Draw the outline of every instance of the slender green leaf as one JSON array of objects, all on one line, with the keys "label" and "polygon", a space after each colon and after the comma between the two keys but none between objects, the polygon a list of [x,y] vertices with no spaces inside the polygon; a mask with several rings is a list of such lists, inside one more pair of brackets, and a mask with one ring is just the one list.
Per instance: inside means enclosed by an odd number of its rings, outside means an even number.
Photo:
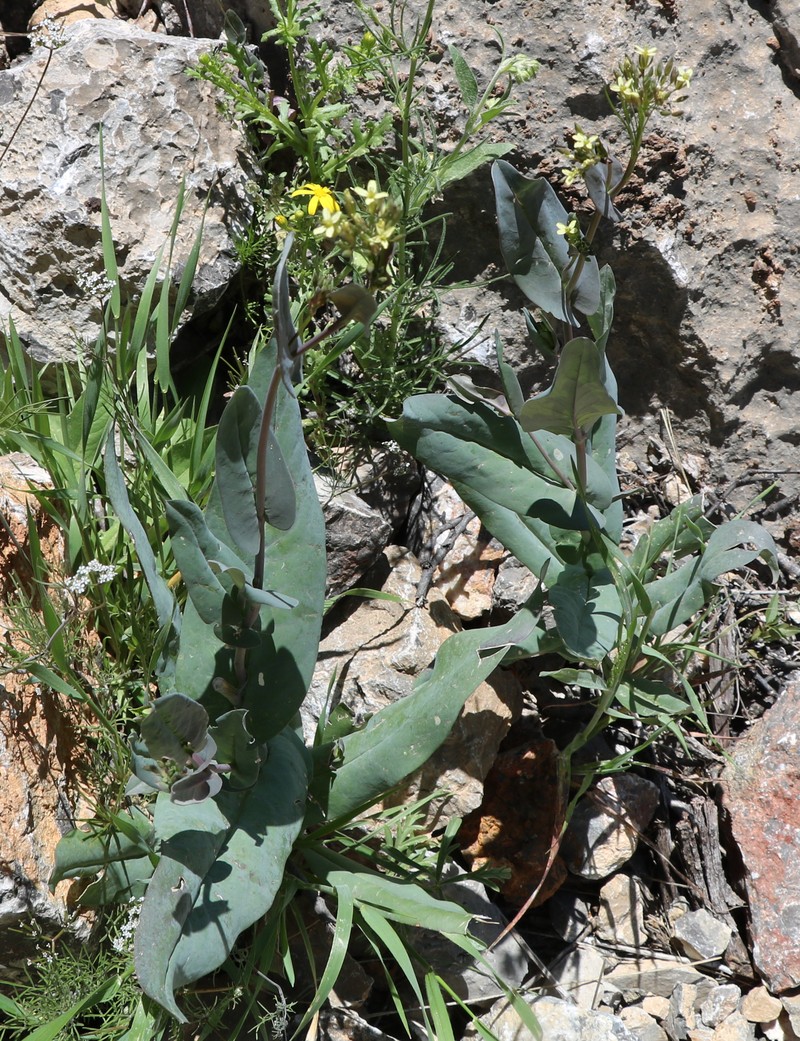
[{"label": "slender green leaf", "polygon": [[[374,802],[409,774],[424,764],[447,737],[466,699],[502,660],[508,647],[525,639],[535,626],[537,616],[526,606],[506,625],[458,633],[446,640],[438,652],[432,669],[418,678],[411,695],[388,706],[372,716],[364,728],[344,737],[340,743],[341,763],[334,776],[328,799],[327,814],[332,819],[350,816],[354,811]],[[501,648],[481,655],[482,648]]]},{"label": "slender green leaf", "polygon": [[448,48],[463,102],[470,111],[476,104],[478,97],[478,86],[476,78],[462,54],[460,50],[451,44]]}]

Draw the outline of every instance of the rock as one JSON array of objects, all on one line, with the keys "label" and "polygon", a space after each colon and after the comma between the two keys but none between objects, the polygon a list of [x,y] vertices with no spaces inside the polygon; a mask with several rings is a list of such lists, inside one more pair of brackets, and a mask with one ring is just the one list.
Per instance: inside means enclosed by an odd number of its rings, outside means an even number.
[{"label": "rock", "polygon": [[[537,960],[515,929],[498,941],[508,922],[490,898],[485,887],[474,879],[462,879],[443,885],[442,896],[466,909],[474,916],[470,926],[470,933],[487,946],[482,956],[507,987],[518,989],[537,964]],[[469,954],[442,934],[421,929],[416,931],[414,942],[415,949],[430,963],[436,972],[460,997],[471,1005],[495,1001],[507,993],[483,964],[477,964]]]},{"label": "rock", "polygon": [[548,966],[550,975],[557,986],[557,994],[574,1001],[580,1009],[594,1009],[603,993],[602,980],[605,969],[605,960],[601,954],[589,945],[583,945],[568,950]]},{"label": "rock", "polygon": [[[311,687],[301,710],[307,741],[312,739],[317,719],[332,695],[334,704],[345,703],[359,722],[412,691],[415,678],[428,668],[444,640],[460,627],[442,596],[432,591],[427,608],[413,607],[421,571],[417,560],[405,549],[390,546],[384,553],[391,574],[382,585],[383,591],[399,596],[402,603],[374,600],[363,602],[323,637]],[[438,798],[429,805],[428,814],[441,822],[453,816],[463,816],[479,805],[483,796],[483,782],[505,733],[521,707],[521,691],[510,673],[497,670],[468,700],[452,732],[437,753],[408,784],[391,797],[392,805],[426,796],[443,787],[455,793],[450,800]]]},{"label": "rock", "polygon": [[798,1036],[791,1025],[791,1021],[784,1011],[778,1019],[769,1023],[761,1023],[760,1030],[769,1041],[798,1041]]},{"label": "rock", "polygon": [[569,944],[574,943],[587,933],[591,924],[591,913],[589,904],[582,896],[575,892],[562,887],[548,899],[547,908],[550,922],[558,935]]},{"label": "rock", "polygon": [[627,1029],[631,1031],[639,1041],[667,1041],[666,1031],[660,1026],[654,1017],[650,1015],[640,1006],[629,1006],[621,1009],[618,1015],[620,1020]]},{"label": "rock", "polygon": [[644,926],[644,906],[636,879],[628,875],[620,873],[610,878],[603,886],[600,892],[600,900],[595,927],[597,936],[605,941],[614,945],[633,946],[639,947],[644,943],[646,936]]},{"label": "rock", "polygon": [[686,1041],[689,1033],[697,1027],[696,1006],[698,1002],[697,986],[692,983],[681,982],[676,985],[670,997],[670,1010],[664,1021],[664,1028],[671,1041]]},{"label": "rock", "polygon": [[465,620],[476,620],[492,609],[492,594],[497,568],[507,552],[482,527],[477,517],[471,515],[451,484],[434,475],[423,490],[425,508],[419,512],[419,521],[412,532],[412,545],[419,548],[421,560],[434,566],[432,584],[446,597],[454,613]]},{"label": "rock", "polygon": [[783,1006],[780,1000],[769,993],[766,987],[760,986],[752,989],[741,1000],[740,1008],[741,1014],[751,1023],[768,1023],[778,1018],[783,1010]]},{"label": "rock", "polygon": [[485,796],[479,809],[465,817],[459,835],[462,852],[474,869],[485,865],[510,869],[510,877],[499,886],[502,896],[519,907],[538,889],[533,907],[543,903],[560,888],[567,874],[560,855],[556,855],[545,877],[551,847],[560,827],[558,812],[560,797],[556,746],[551,740],[541,739],[530,743],[522,750],[502,753],[497,756],[485,782]]},{"label": "rock", "polygon": [[712,1041],[753,1041],[755,1034],[754,1025],[746,1020],[740,1012],[736,1011],[727,1017],[713,1032]]},{"label": "rock", "polygon": [[795,80],[800,79],[800,11],[795,0],[770,0],[771,12],[774,27],[779,43],[778,56],[784,69],[791,78]]},{"label": "rock", "polygon": [[[11,973],[35,951],[36,936],[63,931],[68,919],[66,899],[69,883],[62,883],[52,895],[47,883],[54,866],[55,848],[63,833],[72,829],[79,806],[88,813],[78,794],[83,783],[81,741],[75,722],[81,713],[62,713],[56,696],[44,693],[24,669],[19,672],[0,672],[0,803],[0,865],[0,970]],[[50,483],[45,473],[30,459],[17,453],[0,458],[0,644],[4,649],[3,666],[12,669],[15,648],[23,656],[28,649],[18,634],[14,617],[8,615],[6,605],[19,602],[19,589],[29,588],[31,577],[26,565],[28,538],[26,511],[32,512],[44,559],[54,566],[53,578],[63,563],[63,542],[61,534],[30,493],[23,490],[27,485],[45,487]],[[69,928],[85,939],[89,925],[77,919]]]},{"label": "rock", "polygon": [[561,849],[561,854],[570,871],[585,878],[598,879],[606,877],[626,863],[636,850],[641,832],[649,825],[658,802],[658,789],[653,783],[632,773],[603,778],[592,787],[577,805],[570,821]]},{"label": "rock", "polygon": [[314,480],[325,518],[328,579],[326,594],[330,597],[335,596],[356,585],[375,562],[390,540],[391,530],[389,521],[351,489],[334,489],[323,476],[316,474]]},{"label": "rock", "polygon": [[511,615],[531,597],[537,587],[537,579],[531,571],[512,556],[507,556],[500,562],[492,591],[492,608],[504,615]]},{"label": "rock", "polygon": [[[608,1013],[583,1009],[563,1000],[551,997],[540,997],[531,1002],[532,1009],[541,1027],[542,1037],[549,1041],[637,1041],[637,1035],[626,1027],[620,1018]],[[500,1041],[530,1041],[530,1032],[514,1009],[503,998],[480,1020]],[[471,1023],[464,1034],[464,1041],[478,1041],[483,1037]]]},{"label": "rock", "polygon": [[326,1041],[397,1041],[396,1036],[388,1034],[371,1024],[356,1012],[351,1009],[323,1008],[320,1013],[320,1031],[318,1036]]},{"label": "rock", "polygon": [[796,736],[800,730],[800,680],[792,679],[778,700],[734,747],[732,757],[721,778],[723,806],[744,866],[744,880],[751,917],[752,951],[755,964],[770,991],[775,995],[800,985],[800,859],[797,855],[800,833],[797,806],[800,799],[800,741]]},{"label": "rock", "polygon": [[[65,28],[66,44],[52,52],[47,76],[0,169],[0,214],[3,224],[0,266],[0,325],[12,317],[25,347],[38,362],[76,358],[77,341],[94,342],[101,320],[101,292],[87,287],[87,279],[103,272],[99,201],[101,190],[98,126],[104,127],[106,192],[116,246],[123,302],[137,298],[158,252],[168,238],[181,181],[185,181],[184,207],[174,251],[173,276],[178,279],[204,216],[203,246],[188,310],[195,319],[213,309],[241,267],[232,240],[248,220],[247,175],[241,164],[247,153],[245,138],[216,108],[214,87],[186,76],[186,70],[208,47],[208,43],[148,33],[120,20],[86,19]],[[27,106],[48,54],[38,49],[0,74],[0,101],[10,126]]]},{"label": "rock", "polygon": [[503,547],[482,528],[476,517],[463,534],[458,537],[434,575],[434,583],[443,592],[455,614],[465,621],[476,621],[492,610],[496,569],[506,553]]},{"label": "rock", "polygon": [[703,1003],[700,1010],[702,1022],[710,1028],[715,1028],[728,1016],[738,1009],[741,992],[740,988],[734,984],[721,984],[713,989]]},{"label": "rock", "polygon": [[784,1009],[789,1018],[792,1029],[796,1034],[800,1035],[800,994],[786,994],[781,996],[781,1001]]},{"label": "rock", "polygon": [[694,1029],[687,1031],[687,1037],[688,1041],[712,1041],[714,1032],[713,1030],[707,1027],[695,1027]]},{"label": "rock", "polygon": [[43,0],[36,9],[29,20],[29,28],[33,29],[48,18],[65,26],[87,18],[100,19],[109,19],[119,17],[115,2],[108,3],[101,0]]},{"label": "rock", "polygon": [[716,918],[703,908],[683,914],[675,923],[673,934],[680,944],[684,954],[695,961],[708,961],[721,958],[729,944],[732,934],[731,928]]},{"label": "rock", "polygon": [[678,984],[692,984],[697,987],[697,1000],[703,1002],[714,986],[713,981],[702,975],[688,963],[667,958],[661,959],[644,955],[634,959],[626,959],[604,976],[604,984],[607,990],[616,990],[622,993],[627,1003],[632,1003],[647,995],[654,995],[669,998]]},{"label": "rock", "polygon": [[649,1015],[658,1020],[664,1020],[669,1013],[670,1009],[670,1003],[668,998],[657,995],[646,995],[642,1000],[642,1007]]}]

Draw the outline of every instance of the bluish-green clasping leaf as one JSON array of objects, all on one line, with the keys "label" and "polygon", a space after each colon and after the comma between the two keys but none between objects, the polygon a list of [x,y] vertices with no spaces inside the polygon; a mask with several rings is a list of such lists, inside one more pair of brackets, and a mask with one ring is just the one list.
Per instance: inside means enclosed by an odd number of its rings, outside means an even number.
[{"label": "bluish-green clasping leaf", "polygon": [[340,743],[341,760],[328,795],[327,815],[330,820],[345,817],[375,801],[409,774],[424,764],[447,737],[466,699],[502,660],[511,646],[525,641],[535,629],[537,613],[526,605],[505,625],[457,633],[447,639],[438,652],[432,668],[417,679],[412,694],[388,706],[372,716],[363,729],[345,736]]},{"label": "bluish-green clasping leaf", "polygon": [[297,355],[300,345],[300,339],[291,316],[291,310],[287,266],[288,258],[292,248],[294,239],[293,233],[288,233],[280,258],[276,266],[273,284],[273,305],[274,337],[277,349],[277,361],[284,387],[294,397],[293,383],[299,379],[300,361]]},{"label": "bluish-green clasping leaf", "polygon": [[219,422],[216,445],[216,480],[227,527],[239,551],[249,559],[254,557],[258,549],[259,537],[254,488],[254,478],[249,465],[255,459],[262,411],[262,407],[251,388],[245,385],[237,388],[224,410]]},{"label": "bluish-green clasping leaf", "polygon": [[178,764],[184,764],[190,760],[191,756],[205,745],[208,733],[209,718],[205,708],[196,701],[182,693],[174,692],[158,698],[140,724],[140,732],[150,754],[154,759],[169,759]]},{"label": "bluish-green clasping leaf", "polygon": [[510,274],[528,298],[539,307],[556,318],[578,326],[574,310],[589,314],[597,311],[600,295],[598,264],[593,256],[584,257],[582,268],[569,300],[564,297],[577,258],[571,257],[566,237],[558,233],[557,224],[568,224],[569,217],[549,183],[543,178],[531,179],[524,176],[506,161],[498,159],[492,167],[501,250]]},{"label": "bluish-green clasping leaf", "polygon": [[720,525],[710,536],[701,562],[700,573],[701,578],[706,581],[714,581],[726,572],[741,568],[760,558],[769,566],[773,581],[777,580],[779,573],[777,550],[773,539],[767,530],[758,524],[744,520],[733,520]]},{"label": "bluish-green clasping leaf", "polygon": [[252,786],[257,779],[265,751],[259,746],[247,727],[247,710],[237,709],[220,716],[214,725],[209,728],[209,734],[217,744],[217,759],[221,762],[229,765],[230,769],[225,778],[227,785],[234,789],[243,789]]},{"label": "bluish-green clasping leaf", "polygon": [[570,566],[561,572],[548,594],[552,605],[557,629],[568,652],[577,660],[600,661],[619,643],[623,609],[611,572],[604,568],[590,575],[582,567]]},{"label": "bluish-green clasping leaf", "polygon": [[173,554],[187,588],[189,596],[203,621],[207,624],[215,624],[220,618],[222,603],[226,590],[215,573],[210,562],[228,567],[234,567],[244,572],[245,566],[235,553],[210,531],[203,514],[195,504],[187,501],[170,500],[164,505],[170,531]]},{"label": "bluish-green clasping leaf", "polygon": [[133,954],[137,973],[143,991],[182,1022],[186,1022],[173,993],[216,969],[228,958],[239,935],[270,909],[283,879],[286,863],[302,825],[308,786],[306,750],[297,736],[287,728],[269,742],[268,751],[255,784],[243,791],[222,790],[216,797],[194,805],[176,805],[163,795],[156,801],[155,828],[162,840],[161,857],[144,899]]},{"label": "bluish-green clasping leaf", "polygon": [[508,407],[513,415],[517,416],[524,402],[524,396],[515,371],[512,366],[505,361],[503,345],[500,335],[496,331],[495,336],[495,349],[500,377]]},{"label": "bluish-green clasping leaf", "polygon": [[522,428],[529,431],[546,430],[572,438],[580,431],[588,434],[599,418],[605,415],[620,415],[620,409],[605,388],[601,372],[602,359],[594,342],[586,338],[578,337],[568,342],[563,348],[553,382],[548,390],[526,402],[520,411],[519,418]]},{"label": "bluish-green clasping leaf", "polygon": [[623,174],[622,166],[617,159],[610,157],[608,163],[603,162],[595,164],[583,173],[588,193],[598,212],[613,222],[621,220],[622,216],[615,206],[609,193],[621,179]]},{"label": "bluish-green clasping leaf", "polygon": [[56,848],[54,868],[49,879],[49,885],[52,891],[58,883],[68,878],[83,878],[98,874],[114,862],[140,859],[153,853],[155,845],[155,833],[150,818],[135,806],[129,811],[122,811],[114,816],[114,830],[103,831],[74,829],[61,838]]},{"label": "bluish-green clasping leaf", "polygon": [[282,594],[270,589],[257,589],[248,581],[242,568],[237,566],[228,567],[215,560],[208,560],[211,571],[218,577],[226,592],[231,593],[234,586],[238,590],[239,598],[248,603],[264,605],[278,609],[289,610],[296,606],[298,602],[295,598]]}]

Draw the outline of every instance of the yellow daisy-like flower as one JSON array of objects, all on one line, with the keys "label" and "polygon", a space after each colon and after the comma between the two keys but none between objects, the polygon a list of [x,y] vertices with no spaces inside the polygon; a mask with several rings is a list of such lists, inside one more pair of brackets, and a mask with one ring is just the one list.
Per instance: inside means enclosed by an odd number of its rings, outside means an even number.
[{"label": "yellow daisy-like flower", "polygon": [[290,197],[309,196],[307,211],[311,216],[315,215],[320,205],[325,212],[332,213],[340,209],[339,205],[330,189],[324,186],[315,183],[309,182],[292,192]]}]

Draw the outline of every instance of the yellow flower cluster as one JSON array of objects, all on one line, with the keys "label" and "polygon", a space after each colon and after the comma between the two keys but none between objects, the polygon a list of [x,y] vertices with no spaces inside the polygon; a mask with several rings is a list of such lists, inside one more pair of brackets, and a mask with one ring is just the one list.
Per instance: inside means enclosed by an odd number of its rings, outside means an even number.
[{"label": "yellow flower cluster", "polygon": [[678,96],[691,82],[693,70],[685,66],[676,66],[671,59],[665,62],[655,62],[657,51],[655,47],[636,47],[636,58],[626,57],[615,71],[608,90],[617,97],[620,106],[624,109],[642,109],[648,113],[654,110],[664,115],[676,115],[673,105],[684,100],[686,96]]},{"label": "yellow flower cluster", "polygon": [[607,152],[598,135],[587,134],[576,124],[571,136],[572,148],[563,150],[568,165],[561,169],[566,185],[570,186],[581,177],[592,167],[607,158]]},{"label": "yellow flower cluster", "polygon": [[291,199],[306,198],[305,208],[296,210],[288,215],[279,213],[274,219],[281,231],[303,224],[309,216],[316,219],[310,232],[316,239],[329,245],[350,261],[354,269],[360,273],[373,275],[378,270],[385,270],[393,245],[400,236],[399,225],[400,209],[386,191],[382,191],[374,179],[368,181],[366,187],[356,186],[341,193],[338,198],[331,188],[310,181],[288,193]]}]

